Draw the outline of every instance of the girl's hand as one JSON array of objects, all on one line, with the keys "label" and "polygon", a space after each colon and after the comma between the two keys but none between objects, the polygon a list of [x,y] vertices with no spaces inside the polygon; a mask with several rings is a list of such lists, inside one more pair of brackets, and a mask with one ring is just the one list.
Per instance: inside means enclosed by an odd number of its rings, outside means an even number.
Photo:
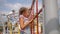
[{"label": "girl's hand", "polygon": [[31,18],[32,19],[28,22],[30,23],[35,19]]}]

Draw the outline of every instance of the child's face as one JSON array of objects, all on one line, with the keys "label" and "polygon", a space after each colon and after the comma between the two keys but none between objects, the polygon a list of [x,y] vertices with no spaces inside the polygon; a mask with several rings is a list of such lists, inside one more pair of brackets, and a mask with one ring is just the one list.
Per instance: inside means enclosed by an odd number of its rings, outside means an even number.
[{"label": "child's face", "polygon": [[27,17],[29,17],[30,13],[29,14],[29,10],[26,10],[25,15]]}]

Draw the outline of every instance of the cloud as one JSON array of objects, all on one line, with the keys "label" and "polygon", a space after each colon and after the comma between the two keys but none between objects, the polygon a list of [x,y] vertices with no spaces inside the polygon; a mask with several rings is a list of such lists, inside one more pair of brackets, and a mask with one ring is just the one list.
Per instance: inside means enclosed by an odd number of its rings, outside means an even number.
[{"label": "cloud", "polygon": [[12,4],[8,3],[9,4],[5,4],[5,6],[11,9],[17,10],[21,8],[22,7],[30,7],[30,5],[23,5],[19,3]]},{"label": "cloud", "polygon": [[0,9],[0,14],[4,14],[5,12],[6,11],[1,11]]},{"label": "cloud", "polygon": [[11,9],[7,11],[5,10],[0,10],[0,14],[7,14],[5,15],[11,14],[11,10],[16,10],[14,11],[18,12],[18,11],[21,7],[25,7],[29,8],[31,6],[29,5],[23,5],[19,3],[11,4],[12,3],[8,3],[4,4],[5,7],[9,9]]},{"label": "cloud", "polygon": [[0,15],[3,14],[7,15],[13,13],[10,11],[6,11],[2,10],[2,12],[0,9]]},{"label": "cloud", "polygon": [[[20,3],[10,4],[12,3],[8,3],[4,5],[12,10],[14,9],[17,13],[18,11],[21,7],[25,7],[30,8],[32,6],[30,4],[26,5],[24,5]],[[42,7],[42,3],[39,3],[38,9],[40,10]],[[35,11],[36,9],[36,7],[34,8],[35,10],[33,11],[37,12]]]},{"label": "cloud", "polygon": [[5,4],[5,6],[7,6],[8,8],[15,9],[19,9],[17,8],[21,7],[21,4],[17,3],[15,4]]},{"label": "cloud", "polygon": [[[26,5],[24,5],[20,3],[14,3],[16,4],[7,3],[9,4],[5,4],[5,6],[11,9],[13,9],[17,10],[22,7],[25,7],[30,8],[32,6],[30,4]],[[38,9],[39,9],[43,6],[42,5],[40,2],[39,5]]]}]

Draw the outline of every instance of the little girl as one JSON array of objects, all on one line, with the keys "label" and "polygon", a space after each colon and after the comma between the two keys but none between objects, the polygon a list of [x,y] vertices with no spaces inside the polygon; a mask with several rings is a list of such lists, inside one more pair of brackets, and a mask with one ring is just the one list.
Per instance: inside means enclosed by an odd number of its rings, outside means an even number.
[{"label": "little girl", "polygon": [[[30,14],[30,12],[28,8],[22,7],[22,8],[20,8],[20,10],[19,10],[19,15],[20,17],[19,17],[20,26],[23,31],[21,31],[21,34],[24,34],[24,32],[27,34],[31,34],[31,32],[30,32],[30,25],[29,25],[33,19],[33,18],[30,20],[28,18]],[[25,31],[23,32],[23,31]]]}]

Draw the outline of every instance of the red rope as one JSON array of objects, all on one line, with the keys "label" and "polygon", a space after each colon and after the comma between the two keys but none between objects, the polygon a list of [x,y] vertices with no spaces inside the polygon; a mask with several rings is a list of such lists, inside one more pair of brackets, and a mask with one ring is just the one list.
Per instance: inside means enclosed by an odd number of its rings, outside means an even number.
[{"label": "red rope", "polygon": [[[38,0],[36,0],[36,14],[38,14],[38,5]],[[38,15],[37,15],[36,19],[37,17],[37,30],[36,34],[39,34],[38,27]]]},{"label": "red rope", "polygon": [[[34,20],[37,16],[37,34],[39,34],[38,31],[38,14],[39,14],[43,11],[42,10],[41,8],[38,13],[38,9],[38,0],[36,0],[36,13],[37,15],[35,17],[31,15],[32,17],[30,18],[34,17]],[[33,0],[32,3],[30,10],[31,10],[32,14],[34,14],[34,10],[33,12],[34,8],[34,6],[35,0]],[[34,24],[33,26],[34,23],[29,24],[31,25],[30,29],[31,27],[30,31],[31,29],[31,34],[34,34]],[[32,22],[33,22],[33,21],[32,20]]]},{"label": "red rope", "polygon": [[[34,6],[35,0],[33,0],[32,3],[31,8],[30,9],[33,15],[31,15],[31,18],[35,17],[34,16]],[[30,23],[30,28],[31,34],[34,34],[34,23],[33,22],[35,21],[32,21],[31,25]]]}]

